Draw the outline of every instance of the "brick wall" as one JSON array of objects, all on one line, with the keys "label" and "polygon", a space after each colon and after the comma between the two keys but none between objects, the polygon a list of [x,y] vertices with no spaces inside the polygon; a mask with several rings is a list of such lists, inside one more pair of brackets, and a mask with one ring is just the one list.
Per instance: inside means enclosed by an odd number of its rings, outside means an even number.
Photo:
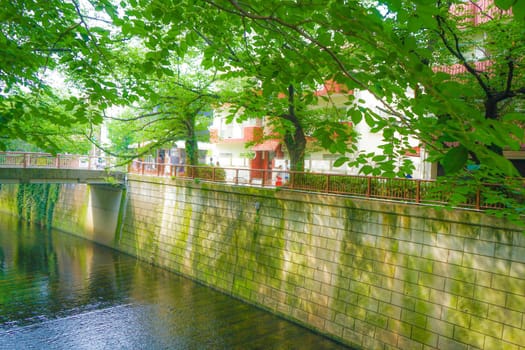
[{"label": "brick wall", "polygon": [[432,208],[331,196],[206,184],[191,184],[161,180],[151,184],[131,178],[126,215],[117,248],[156,264],[184,274],[213,287],[278,313],[359,348],[371,349],[524,349],[521,342],[525,337],[525,235],[514,227],[476,212],[436,210]]}]

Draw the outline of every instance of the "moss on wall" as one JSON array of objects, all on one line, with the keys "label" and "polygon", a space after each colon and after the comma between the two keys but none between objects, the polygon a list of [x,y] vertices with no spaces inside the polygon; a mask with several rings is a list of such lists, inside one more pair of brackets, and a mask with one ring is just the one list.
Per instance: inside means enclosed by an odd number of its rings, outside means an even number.
[{"label": "moss on wall", "polygon": [[32,222],[49,227],[52,225],[54,211],[59,196],[60,188],[60,184],[49,184],[22,184],[18,185],[17,196],[17,213],[19,217]]},{"label": "moss on wall", "polygon": [[[520,255],[525,249],[525,240],[520,232],[503,222],[487,221],[480,213],[436,211],[432,208],[285,191],[189,182],[157,180],[147,183],[131,176],[130,205],[134,212],[124,220],[121,242],[135,246],[140,256],[155,248],[148,242],[154,237],[163,237],[157,254],[165,254],[159,264],[244,300],[275,312],[358,348],[381,348],[398,349],[430,347],[440,349],[474,347],[487,350],[495,343],[501,348],[519,348],[518,336],[524,334],[522,319],[524,312],[515,307],[525,296],[523,277],[525,261]],[[478,339],[491,339],[483,344]],[[164,202],[160,210],[157,200]],[[152,226],[150,220],[161,221]]]}]

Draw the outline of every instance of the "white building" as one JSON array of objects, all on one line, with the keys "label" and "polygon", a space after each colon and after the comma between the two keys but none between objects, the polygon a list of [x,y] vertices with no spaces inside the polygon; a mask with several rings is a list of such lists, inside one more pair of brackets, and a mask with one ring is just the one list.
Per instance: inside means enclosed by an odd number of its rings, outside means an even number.
[{"label": "white building", "polygon": [[[227,123],[228,110],[227,105],[224,109],[215,109],[213,123],[210,128],[211,158],[224,167],[238,167],[250,169],[275,169],[280,166],[286,168],[285,162],[288,158],[285,144],[277,139],[269,139],[256,144],[263,136],[270,134],[263,119],[249,119],[241,123]],[[314,172],[337,173],[355,175],[359,174],[359,169],[347,166],[333,167],[334,162],[342,155],[329,153],[329,151],[307,146],[307,150],[305,158],[305,170]],[[336,83],[327,82],[325,86],[316,93],[319,96],[330,94],[330,103],[345,109],[345,104],[348,100],[348,94],[355,94],[356,100],[361,99],[365,101],[364,107],[373,109],[377,114],[381,115],[378,101],[374,99],[372,95],[365,91],[349,92]],[[382,150],[378,147],[383,143],[383,136],[379,133],[372,133],[365,121],[353,126],[359,137],[356,141],[359,152],[382,154]],[[416,139],[410,141],[412,152],[407,152],[406,158],[411,160],[415,167],[412,177],[417,178],[431,178],[431,166],[424,161],[425,152]],[[321,108],[327,105],[327,101],[321,101],[315,108]],[[346,154],[350,159],[357,154]],[[309,146],[313,144],[315,140],[309,139]]]}]

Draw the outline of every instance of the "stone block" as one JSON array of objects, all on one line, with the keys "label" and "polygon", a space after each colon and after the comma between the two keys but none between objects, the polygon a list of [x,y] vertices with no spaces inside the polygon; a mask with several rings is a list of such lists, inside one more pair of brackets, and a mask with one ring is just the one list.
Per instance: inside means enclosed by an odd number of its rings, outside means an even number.
[{"label": "stone block", "polygon": [[409,310],[414,310],[415,308],[415,299],[402,293],[393,292],[392,295],[392,304],[401,307],[402,309]]},{"label": "stone block", "polygon": [[493,305],[489,305],[488,314],[488,319],[496,322],[509,325],[518,328],[522,327],[523,309],[516,311],[511,310],[507,308]]},{"label": "stone block", "polygon": [[357,348],[362,348],[364,339],[364,335],[361,333],[353,329],[345,328],[343,331],[343,337],[344,339],[348,339],[352,345],[359,347]]},{"label": "stone block", "polygon": [[419,277],[418,284],[424,286],[439,290],[444,290],[445,284],[446,279],[443,277],[437,276],[433,274],[429,273],[420,272]]},{"label": "stone block", "polygon": [[454,325],[450,323],[440,320],[436,318],[428,317],[427,322],[426,329],[441,336],[447,337],[448,338],[452,338],[453,336],[454,329]]},{"label": "stone block", "polygon": [[412,329],[411,339],[423,344],[433,347],[437,347],[437,343],[439,338],[437,334],[420,327],[414,326]]},{"label": "stone block", "polygon": [[484,317],[477,317],[473,316],[471,319],[471,324],[470,329],[471,329],[485,335],[489,335],[495,338],[502,338],[503,324],[495,321],[491,321]]},{"label": "stone block", "polygon": [[[525,297],[520,295],[512,294],[508,294],[505,306],[510,309],[524,313],[525,299]],[[524,318],[524,322],[525,324],[525,320]]]},{"label": "stone block", "polygon": [[343,313],[336,313],[334,323],[338,325],[344,329],[345,328],[353,328],[354,326],[354,318],[351,317]]},{"label": "stone block", "polygon": [[353,280],[350,281],[350,285],[349,287],[352,292],[365,296],[368,296],[370,293],[370,285],[368,284]]},{"label": "stone block", "polygon": [[389,345],[393,347],[397,347],[399,336],[399,335],[394,332],[385,329],[384,330],[383,327],[376,329],[375,336],[375,338],[379,340],[387,346]]},{"label": "stone block", "polygon": [[419,271],[398,266],[397,266],[395,270],[395,278],[404,281],[413,283],[417,283],[417,282],[419,278]]},{"label": "stone block", "polygon": [[436,239],[436,245],[441,248],[451,249],[454,250],[465,246],[465,238],[464,238],[460,236],[441,234],[437,234]]},{"label": "stone block", "polygon": [[335,336],[336,337],[341,338],[343,337],[343,333],[344,327],[334,322],[327,320],[325,320],[324,329],[327,333]]},{"label": "stone block", "polygon": [[403,309],[401,313],[401,321],[411,324],[418,327],[425,328],[426,326],[427,321],[427,317],[425,314],[413,311]]},{"label": "stone block", "polygon": [[456,326],[456,325],[461,326],[466,328],[470,325],[471,315],[455,309],[443,307],[442,310],[441,320],[452,324]]},{"label": "stone block", "polygon": [[369,311],[376,312],[378,311],[379,305],[379,301],[373,298],[364,296],[359,296],[358,301],[358,305],[363,308]]},{"label": "stone block", "polygon": [[398,252],[408,255],[417,257],[421,256],[422,252],[423,245],[415,242],[399,241],[398,250]]},{"label": "stone block", "polygon": [[378,312],[383,315],[387,316],[389,318],[393,318],[399,320],[401,319],[401,308],[398,306],[393,305],[389,303],[384,302],[380,302]]},{"label": "stone block", "polygon": [[492,349],[496,349],[515,350],[523,350],[522,343],[518,344],[512,344],[506,341],[499,338],[494,338],[486,335],[485,340],[485,348],[483,348],[488,350]]},{"label": "stone block", "polygon": [[508,276],[498,275],[493,275],[491,287],[494,289],[504,291],[523,296],[525,296],[525,276],[522,278],[516,278]]},{"label": "stone block", "polygon": [[370,289],[370,296],[380,301],[386,302],[390,302],[391,301],[392,291],[379,287],[375,286],[371,286]]},{"label": "stone block", "polygon": [[463,264],[463,259],[464,253],[461,251],[453,250],[449,250],[448,255],[447,262],[450,266],[450,264],[461,265]]},{"label": "stone block", "polygon": [[468,297],[473,298],[474,296],[474,291],[475,285],[451,278],[447,278],[445,284],[445,292],[458,296]]},{"label": "stone block", "polygon": [[429,299],[430,293],[430,288],[417,284],[405,282],[404,290],[404,294],[408,296],[420,299],[427,300]]},{"label": "stone block", "polygon": [[457,350],[468,350],[473,349],[466,344],[457,341],[448,337],[439,336],[438,343],[437,345],[438,349]]},{"label": "stone block", "polygon": [[429,302],[430,302],[444,306],[450,308],[456,308],[457,306],[458,299],[459,297],[450,293],[433,289],[430,290]]},{"label": "stone block", "polygon": [[476,286],[474,290],[474,298],[478,300],[495,305],[500,306],[506,306],[507,293],[489,288],[481,286]]},{"label": "stone block", "polygon": [[431,302],[417,299],[415,303],[415,311],[422,314],[435,318],[439,318],[442,312],[442,307],[440,304],[436,304]]},{"label": "stone block", "polygon": [[436,261],[447,262],[448,258],[448,250],[444,248],[435,247],[427,245],[422,246],[422,252],[421,256],[428,259]]},{"label": "stone block", "polygon": [[525,247],[521,246],[514,246],[512,250],[512,253],[510,258],[514,261],[518,262],[525,263]]},{"label": "stone block", "polygon": [[458,326],[455,326],[453,339],[465,344],[469,344],[469,346],[481,349],[484,347],[484,337],[482,333],[476,332],[471,329],[466,328]]},{"label": "stone block", "polygon": [[389,319],[387,329],[388,329],[393,332],[394,332],[402,337],[407,337],[405,338],[409,339],[412,333],[412,329],[413,327],[414,326],[409,323],[394,319]]},{"label": "stone block", "polygon": [[400,336],[399,335],[398,342],[398,349],[406,349],[419,350],[423,350],[424,345],[421,343],[415,341],[406,337]]}]

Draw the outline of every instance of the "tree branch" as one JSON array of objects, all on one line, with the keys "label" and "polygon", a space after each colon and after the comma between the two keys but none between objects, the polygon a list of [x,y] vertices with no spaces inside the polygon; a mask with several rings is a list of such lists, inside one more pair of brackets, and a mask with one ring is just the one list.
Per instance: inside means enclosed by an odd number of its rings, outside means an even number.
[{"label": "tree branch", "polygon": [[[484,82],[479,73],[473,66],[468,63],[466,59],[463,55],[460,48],[459,39],[457,35],[449,25],[443,17],[438,15],[436,18],[438,25],[439,30],[438,34],[446,48],[453,56],[457,58],[469,73],[476,79],[488,98],[492,98],[492,93],[488,85]],[[447,31],[452,35],[454,42],[454,46],[450,43],[447,37]]]}]

